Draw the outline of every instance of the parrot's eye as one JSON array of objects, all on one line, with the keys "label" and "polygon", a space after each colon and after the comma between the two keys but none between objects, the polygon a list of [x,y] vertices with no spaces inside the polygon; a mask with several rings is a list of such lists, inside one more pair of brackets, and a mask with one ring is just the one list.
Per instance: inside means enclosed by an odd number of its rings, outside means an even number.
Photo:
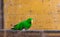
[{"label": "parrot's eye", "polygon": [[30,24],[32,23],[30,22],[29,22]]}]

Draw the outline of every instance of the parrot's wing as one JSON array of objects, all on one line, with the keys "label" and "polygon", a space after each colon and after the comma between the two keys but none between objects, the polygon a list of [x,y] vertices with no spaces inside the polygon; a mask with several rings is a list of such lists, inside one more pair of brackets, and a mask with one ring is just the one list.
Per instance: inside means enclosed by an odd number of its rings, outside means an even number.
[{"label": "parrot's wing", "polygon": [[27,20],[23,20],[25,21],[20,22],[14,26],[15,27],[11,29],[17,30],[21,30],[26,29],[26,30],[30,28],[31,26],[31,19],[30,18]]}]

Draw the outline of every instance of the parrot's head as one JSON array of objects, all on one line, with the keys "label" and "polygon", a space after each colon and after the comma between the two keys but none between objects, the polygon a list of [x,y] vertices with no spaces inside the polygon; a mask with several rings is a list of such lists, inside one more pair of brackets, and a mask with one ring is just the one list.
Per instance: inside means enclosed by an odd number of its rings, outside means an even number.
[{"label": "parrot's head", "polygon": [[28,18],[27,21],[28,22],[31,24],[32,22],[33,24],[33,19],[32,18]]}]

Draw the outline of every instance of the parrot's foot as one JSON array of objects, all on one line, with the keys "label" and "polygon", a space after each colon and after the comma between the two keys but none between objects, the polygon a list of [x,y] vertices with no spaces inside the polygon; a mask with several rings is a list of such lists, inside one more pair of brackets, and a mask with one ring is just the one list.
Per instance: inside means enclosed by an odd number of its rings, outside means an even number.
[{"label": "parrot's foot", "polygon": [[21,30],[24,31],[26,31],[26,29]]}]

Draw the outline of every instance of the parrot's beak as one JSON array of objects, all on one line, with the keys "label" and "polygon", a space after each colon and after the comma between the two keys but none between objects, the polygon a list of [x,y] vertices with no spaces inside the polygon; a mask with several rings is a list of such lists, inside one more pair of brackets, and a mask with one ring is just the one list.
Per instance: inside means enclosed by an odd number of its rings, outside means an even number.
[{"label": "parrot's beak", "polygon": [[33,24],[33,19],[32,22]]}]

